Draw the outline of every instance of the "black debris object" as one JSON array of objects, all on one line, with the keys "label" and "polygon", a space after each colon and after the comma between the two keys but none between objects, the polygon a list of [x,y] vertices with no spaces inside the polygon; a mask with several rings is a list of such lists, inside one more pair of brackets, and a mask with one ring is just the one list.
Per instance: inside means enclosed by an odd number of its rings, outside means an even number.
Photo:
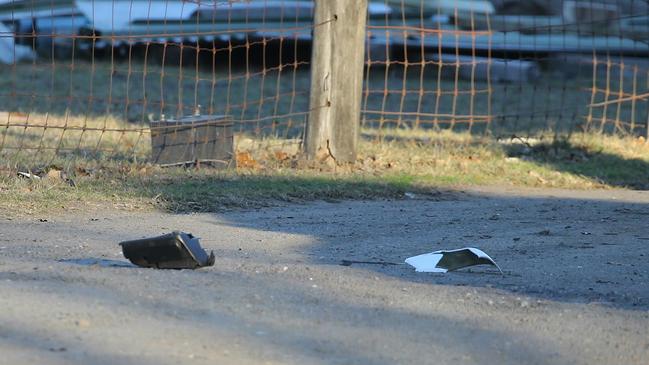
[{"label": "black debris object", "polygon": [[195,269],[214,265],[215,257],[213,251],[208,255],[204,249],[200,246],[199,239],[188,233],[175,231],[171,233],[156,237],[120,242],[124,256],[134,264],[141,267],[163,269]]}]

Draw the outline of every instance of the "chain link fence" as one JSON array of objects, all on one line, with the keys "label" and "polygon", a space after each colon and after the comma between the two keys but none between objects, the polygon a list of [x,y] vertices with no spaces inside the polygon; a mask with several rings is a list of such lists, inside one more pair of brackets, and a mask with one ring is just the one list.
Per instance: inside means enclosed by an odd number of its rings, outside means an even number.
[{"label": "chain link fence", "polygon": [[[198,149],[220,143],[213,135],[233,139],[232,148],[217,152],[219,161],[269,145],[280,145],[297,153],[304,134],[309,112],[311,46],[314,28],[314,1],[282,0],[218,1],[124,0],[6,0],[0,2],[0,157],[6,165],[36,165],[55,161],[103,160],[156,162],[159,150],[156,139],[181,144],[183,149],[194,149],[183,161],[195,158]],[[453,130],[497,137],[532,136],[547,133],[567,134],[577,131],[647,136],[649,132],[649,8],[645,1],[624,0],[606,1],[370,0],[368,13],[361,123],[363,138],[381,138],[407,131]],[[183,135],[184,122],[194,127],[219,125],[218,129]]]}]

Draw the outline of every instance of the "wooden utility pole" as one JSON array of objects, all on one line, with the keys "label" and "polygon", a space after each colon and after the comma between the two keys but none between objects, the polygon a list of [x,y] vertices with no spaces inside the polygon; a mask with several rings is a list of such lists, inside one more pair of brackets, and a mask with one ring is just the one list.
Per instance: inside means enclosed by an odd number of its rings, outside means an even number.
[{"label": "wooden utility pole", "polygon": [[304,147],[308,159],[325,158],[333,158],[336,163],[355,162],[359,135],[365,47],[367,0],[315,0],[315,11],[313,35],[313,47],[311,65],[311,79],[310,110]]}]

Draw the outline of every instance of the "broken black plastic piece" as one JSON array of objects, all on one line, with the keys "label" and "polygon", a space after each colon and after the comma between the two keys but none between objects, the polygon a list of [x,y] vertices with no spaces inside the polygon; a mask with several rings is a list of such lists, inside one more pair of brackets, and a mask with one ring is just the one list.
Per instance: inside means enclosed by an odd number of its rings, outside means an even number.
[{"label": "broken black plastic piece", "polygon": [[120,242],[124,256],[134,264],[141,267],[163,269],[195,269],[214,265],[215,257],[212,251],[209,256],[200,245],[199,240],[191,234],[175,231],[176,232],[156,237]]}]

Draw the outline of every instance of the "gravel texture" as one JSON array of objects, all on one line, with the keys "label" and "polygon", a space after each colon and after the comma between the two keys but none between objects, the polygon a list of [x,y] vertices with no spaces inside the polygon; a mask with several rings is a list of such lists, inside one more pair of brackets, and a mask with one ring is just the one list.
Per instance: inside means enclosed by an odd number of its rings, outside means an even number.
[{"label": "gravel texture", "polygon": [[[418,198],[393,201],[318,202],[220,214],[179,215],[98,210],[0,220],[0,364],[486,364],[649,364],[649,192],[532,190],[485,188],[445,195],[434,200]],[[202,245],[217,254],[216,266],[194,271],[159,270],[125,267],[118,241],[166,233],[179,229],[200,236]],[[505,271],[504,277],[488,265],[446,274],[417,273],[406,265],[340,265],[341,260],[402,262],[407,257],[430,251],[475,246],[487,252]]]}]

